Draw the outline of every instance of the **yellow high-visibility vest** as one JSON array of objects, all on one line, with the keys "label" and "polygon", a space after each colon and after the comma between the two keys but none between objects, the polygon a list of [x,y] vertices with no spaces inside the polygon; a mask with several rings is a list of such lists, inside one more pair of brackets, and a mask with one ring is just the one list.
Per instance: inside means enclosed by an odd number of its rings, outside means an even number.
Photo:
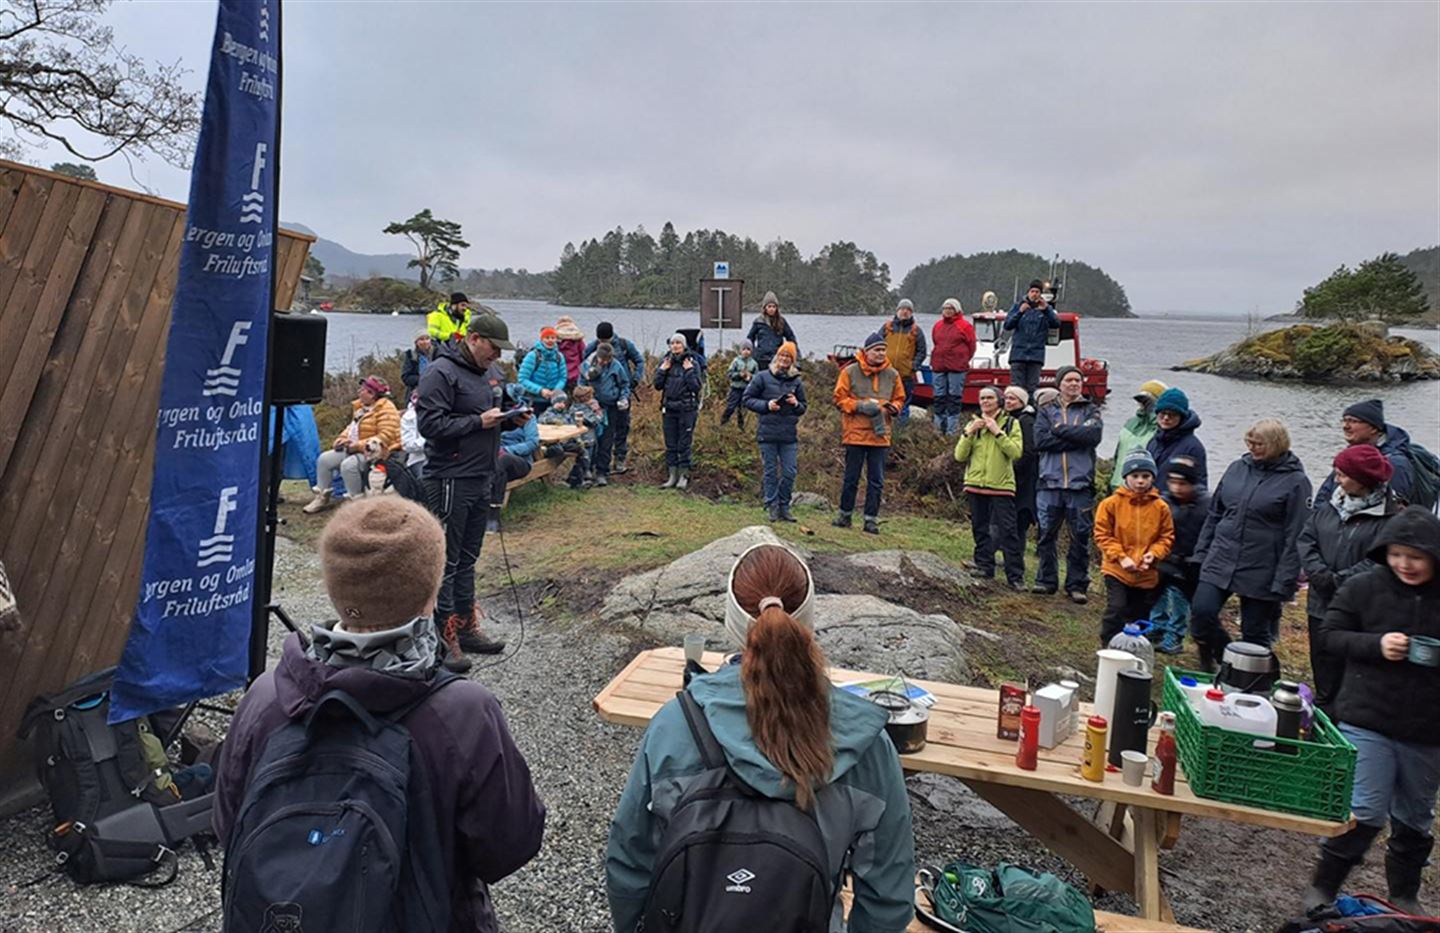
[{"label": "yellow high-visibility vest", "polygon": [[464,337],[471,319],[471,309],[466,309],[461,323],[457,325],[450,313],[448,301],[441,301],[437,306],[436,310],[427,315],[427,330],[434,339],[441,342],[449,341],[453,336]]}]

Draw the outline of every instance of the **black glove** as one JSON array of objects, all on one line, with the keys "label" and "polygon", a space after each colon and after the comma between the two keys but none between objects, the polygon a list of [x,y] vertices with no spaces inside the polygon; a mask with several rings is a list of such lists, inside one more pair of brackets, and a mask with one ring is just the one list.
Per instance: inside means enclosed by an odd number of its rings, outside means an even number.
[{"label": "black glove", "polygon": [[1317,571],[1308,575],[1309,586],[1326,598],[1332,597],[1338,588],[1334,574],[1329,571]]}]

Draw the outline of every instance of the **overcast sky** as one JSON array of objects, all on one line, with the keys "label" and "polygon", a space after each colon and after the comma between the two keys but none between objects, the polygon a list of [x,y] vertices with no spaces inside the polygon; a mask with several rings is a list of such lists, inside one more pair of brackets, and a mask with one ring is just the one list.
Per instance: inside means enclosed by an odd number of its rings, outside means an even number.
[{"label": "overcast sky", "polygon": [[[617,226],[717,227],[757,239],[790,238],[808,255],[835,239],[851,239],[889,263],[896,284],[911,266],[936,256],[1011,248],[1084,258],[1123,282],[1137,310],[1280,311],[1340,264],[1440,241],[1440,3],[1108,4],[525,4],[286,1],[282,215],[360,252],[401,252],[405,243],[378,231],[424,207],[462,223],[471,245],[464,266],[551,268],[563,246]],[[140,54],[185,62],[202,88],[214,18],[213,3],[136,0],[111,9],[118,39]],[[184,199],[187,175],[151,159],[136,176],[163,195]],[[100,165],[102,180],[131,185],[124,163]]]}]

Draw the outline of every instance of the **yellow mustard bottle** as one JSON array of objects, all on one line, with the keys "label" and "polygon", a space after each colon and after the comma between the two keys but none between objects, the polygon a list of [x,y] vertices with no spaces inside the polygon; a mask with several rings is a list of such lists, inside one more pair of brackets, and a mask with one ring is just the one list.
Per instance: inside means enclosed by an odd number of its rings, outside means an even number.
[{"label": "yellow mustard bottle", "polygon": [[1104,717],[1092,716],[1087,720],[1081,766],[1081,775],[1084,779],[1101,783],[1104,778],[1108,724]]}]

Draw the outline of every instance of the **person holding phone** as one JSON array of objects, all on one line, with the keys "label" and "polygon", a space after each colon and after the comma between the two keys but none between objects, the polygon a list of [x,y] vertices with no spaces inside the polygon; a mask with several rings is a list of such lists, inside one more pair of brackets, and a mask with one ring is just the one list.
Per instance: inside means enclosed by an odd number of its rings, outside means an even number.
[{"label": "person holding phone", "polygon": [[1010,384],[1022,387],[1033,397],[1038,387],[1045,359],[1049,329],[1060,327],[1060,322],[1053,306],[1043,298],[1044,283],[1037,279],[1030,282],[1025,298],[1015,304],[1006,316],[1002,330],[1015,333],[1009,355],[1010,373]]},{"label": "person holding phone", "polygon": [[698,356],[689,347],[683,334],[675,333],[668,340],[669,351],[655,371],[654,386],[661,394],[661,399],[668,477],[662,488],[687,489],[691,466],[693,433],[698,412],[702,367]]}]

